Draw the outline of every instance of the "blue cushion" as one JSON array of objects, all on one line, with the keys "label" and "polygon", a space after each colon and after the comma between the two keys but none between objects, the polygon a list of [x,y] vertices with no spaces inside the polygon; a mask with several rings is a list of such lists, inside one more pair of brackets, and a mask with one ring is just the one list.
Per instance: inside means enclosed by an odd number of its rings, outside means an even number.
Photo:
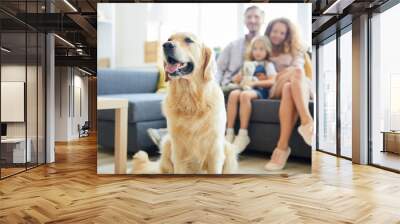
[{"label": "blue cushion", "polygon": [[109,94],[118,94],[141,93],[154,93],[156,90],[159,76],[159,72],[157,67],[150,67],[146,68],[122,69],[99,69],[97,77],[98,83],[98,95]]},{"label": "blue cushion", "polygon": [[[119,98],[128,99],[129,103],[128,116],[128,123],[134,123],[144,121],[162,120],[165,119],[161,111],[161,103],[165,96],[165,94],[149,93],[140,93],[138,94],[121,94],[101,95],[98,97],[102,97]],[[115,120],[114,111],[112,110],[98,111],[98,120],[106,120],[113,121]]]}]

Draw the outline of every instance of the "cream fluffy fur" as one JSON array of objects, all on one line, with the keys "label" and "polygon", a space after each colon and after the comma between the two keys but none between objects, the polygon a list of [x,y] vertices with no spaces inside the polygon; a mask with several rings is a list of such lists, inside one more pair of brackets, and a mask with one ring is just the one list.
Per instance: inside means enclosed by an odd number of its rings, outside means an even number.
[{"label": "cream fluffy fur", "polygon": [[[229,173],[235,173],[238,165],[237,158],[237,150],[233,145],[226,141],[224,137],[226,120],[226,114],[222,90],[214,80],[213,68],[214,64],[212,50],[196,39],[193,35],[185,33],[179,33],[171,36],[170,41],[176,45],[175,54],[177,59],[187,60],[188,59],[193,63],[194,68],[191,74],[171,79],[168,88],[166,97],[162,104],[162,110],[167,120],[167,125],[169,134],[163,138],[161,146],[161,157],[159,161],[153,162],[149,161],[147,154],[141,150],[133,156],[133,173],[199,174],[200,173],[216,174]],[[192,39],[194,43],[188,43],[184,41],[188,37]]]}]

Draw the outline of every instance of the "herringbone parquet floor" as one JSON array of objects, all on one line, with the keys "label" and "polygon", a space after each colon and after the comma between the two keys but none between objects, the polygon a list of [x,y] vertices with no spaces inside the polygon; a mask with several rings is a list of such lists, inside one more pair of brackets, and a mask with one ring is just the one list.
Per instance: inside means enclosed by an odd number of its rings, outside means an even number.
[{"label": "herringbone parquet floor", "polygon": [[97,176],[96,171],[96,145],[94,137],[79,141],[56,145],[56,163],[40,167],[7,179],[0,181],[0,223],[158,223],[311,223],[400,223],[400,175],[367,166],[352,165],[351,162],[318,152],[313,153],[313,173],[289,176],[254,176],[244,175],[217,177],[191,176],[182,177],[162,176]]}]

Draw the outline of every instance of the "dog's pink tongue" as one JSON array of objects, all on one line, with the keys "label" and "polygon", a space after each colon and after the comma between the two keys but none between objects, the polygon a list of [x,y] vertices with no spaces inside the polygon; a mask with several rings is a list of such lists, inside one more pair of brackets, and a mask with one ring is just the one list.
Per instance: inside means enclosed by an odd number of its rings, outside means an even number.
[{"label": "dog's pink tongue", "polygon": [[168,73],[174,73],[178,68],[178,63],[176,64],[167,64],[165,68]]}]

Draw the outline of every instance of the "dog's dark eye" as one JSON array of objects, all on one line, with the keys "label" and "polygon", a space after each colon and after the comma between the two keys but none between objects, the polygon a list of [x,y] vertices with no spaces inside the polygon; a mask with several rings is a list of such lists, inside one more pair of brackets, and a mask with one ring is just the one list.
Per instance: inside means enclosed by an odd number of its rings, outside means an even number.
[{"label": "dog's dark eye", "polygon": [[193,43],[193,40],[188,37],[185,37],[184,41],[187,43]]},{"label": "dog's dark eye", "polygon": [[167,41],[171,41],[173,39],[169,38],[168,39]]}]

